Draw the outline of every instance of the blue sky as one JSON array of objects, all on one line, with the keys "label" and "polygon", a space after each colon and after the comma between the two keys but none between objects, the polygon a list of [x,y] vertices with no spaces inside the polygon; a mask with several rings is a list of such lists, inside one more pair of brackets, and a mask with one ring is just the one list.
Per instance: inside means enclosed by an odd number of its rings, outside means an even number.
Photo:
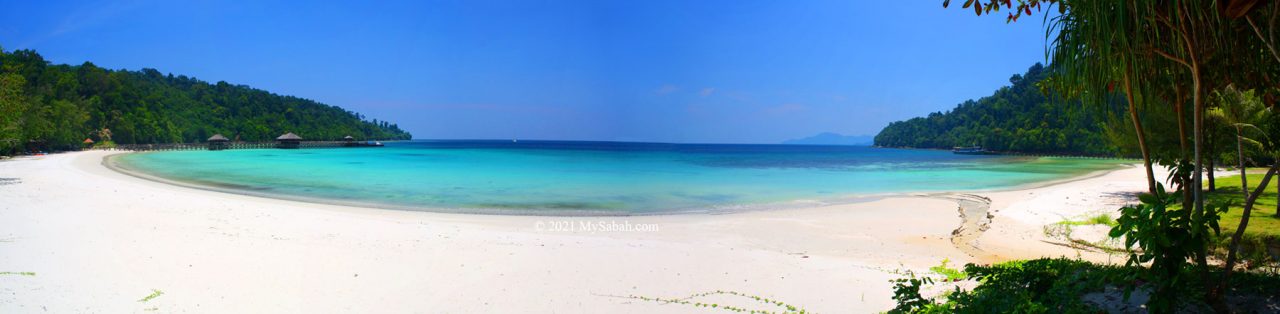
[{"label": "blue sky", "polygon": [[942,9],[940,0],[890,1],[409,1],[329,3],[302,1],[133,1],[6,1],[0,8],[0,46],[6,50],[33,49],[55,63],[80,64],[86,60],[111,69],[155,68],[164,73],[183,74],[211,82],[225,81],[320,101],[398,123],[419,138],[552,139],[722,143],[772,143],[819,133],[874,134],[889,122],[947,109],[967,99],[986,96],[1044,56],[1044,38],[1040,16],[1007,25],[1002,17],[978,17],[960,8]]}]

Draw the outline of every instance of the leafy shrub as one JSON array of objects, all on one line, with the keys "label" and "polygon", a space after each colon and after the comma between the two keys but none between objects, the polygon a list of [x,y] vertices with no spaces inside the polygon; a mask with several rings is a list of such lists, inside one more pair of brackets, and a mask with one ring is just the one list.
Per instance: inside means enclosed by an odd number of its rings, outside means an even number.
[{"label": "leafy shrub", "polygon": [[1128,266],[1149,265],[1130,274],[1131,279],[1142,279],[1154,283],[1154,291],[1147,305],[1153,312],[1171,312],[1186,301],[1203,300],[1203,295],[1186,284],[1194,274],[1184,274],[1190,258],[1202,258],[1213,236],[1220,233],[1218,222],[1220,213],[1226,210],[1226,204],[1206,205],[1202,214],[1196,216],[1192,210],[1175,206],[1179,201],[1179,193],[1166,193],[1162,184],[1157,186],[1155,193],[1147,193],[1139,195],[1140,204],[1123,207],[1116,225],[1110,232],[1111,237],[1124,237],[1126,246],[1129,250]]},{"label": "leafy shrub", "polygon": [[1097,265],[1084,261],[1057,258],[1009,262],[982,266],[971,264],[965,266],[964,272],[970,280],[978,281],[979,285],[968,291],[957,288],[940,300],[925,298],[920,293],[921,287],[932,284],[930,278],[917,278],[908,271],[908,277],[895,280],[894,298],[898,305],[889,313],[1097,313],[1097,309],[1082,301],[1082,296],[1089,293],[1103,291],[1109,283],[1121,281],[1129,271],[1126,267]]},{"label": "leafy shrub", "polygon": [[115,148],[117,144],[113,141],[101,141],[93,144],[93,148],[98,149],[108,149]]},{"label": "leafy shrub", "polygon": [[923,286],[934,284],[930,277],[921,277],[917,278],[913,272],[907,270],[906,277],[895,279],[891,281],[894,285],[894,293],[893,298],[898,305],[887,313],[931,313],[938,311],[938,306],[933,299],[926,298],[919,292]]},{"label": "leafy shrub", "polygon": [[967,265],[965,271],[974,279],[978,280],[981,284],[970,291],[955,293],[950,296],[947,305],[949,312],[966,313],[1090,313],[1098,311],[1083,303],[1080,297],[1087,293],[1102,291],[1106,283],[1122,274],[1117,267],[1094,265],[1083,261],[1063,259],[1040,259],[1025,261],[1017,261],[987,266]]}]

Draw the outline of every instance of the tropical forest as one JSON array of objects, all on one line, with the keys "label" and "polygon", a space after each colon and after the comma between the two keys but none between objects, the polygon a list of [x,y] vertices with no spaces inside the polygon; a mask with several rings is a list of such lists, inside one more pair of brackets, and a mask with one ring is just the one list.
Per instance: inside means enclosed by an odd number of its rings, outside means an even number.
[{"label": "tropical forest", "polygon": [[7,51],[0,50],[0,155],[62,150],[76,150],[92,145],[182,143],[202,142],[217,133],[236,141],[269,141],[286,132],[293,132],[309,140],[339,140],[348,135],[361,140],[404,140],[412,137],[393,123],[368,118],[358,113],[306,99],[276,94],[246,86],[224,82],[210,83],[182,75],[164,74],[154,69],[143,69],[139,71],[103,69],[88,62],[78,65],[51,64],[33,50]]}]

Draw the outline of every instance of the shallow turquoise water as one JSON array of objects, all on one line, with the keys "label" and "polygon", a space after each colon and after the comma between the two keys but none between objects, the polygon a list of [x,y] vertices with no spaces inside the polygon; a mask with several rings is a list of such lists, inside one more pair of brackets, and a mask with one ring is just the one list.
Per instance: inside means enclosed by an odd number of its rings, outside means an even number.
[{"label": "shallow turquoise water", "polygon": [[381,148],[355,148],[284,150],[280,149],[158,152],[122,155],[116,161],[119,166],[167,179],[259,194],[314,198],[416,209],[475,212],[633,214],[697,210],[731,209],[800,200],[836,202],[858,195],[904,192],[955,191],[1005,188],[1048,180],[1061,179],[1118,166],[1121,161],[1065,158],[1035,158],[955,155],[945,151],[908,150],[834,146],[660,144],[595,142],[412,141],[391,143]]}]

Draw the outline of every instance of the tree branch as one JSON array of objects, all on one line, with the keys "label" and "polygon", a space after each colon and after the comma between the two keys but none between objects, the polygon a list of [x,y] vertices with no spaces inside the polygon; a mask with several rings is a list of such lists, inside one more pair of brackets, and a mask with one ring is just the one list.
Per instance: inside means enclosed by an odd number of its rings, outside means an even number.
[{"label": "tree branch", "polygon": [[1248,15],[1245,15],[1245,19],[1254,31],[1258,37],[1268,49],[1275,60],[1280,61],[1280,56],[1275,49],[1272,43],[1267,40],[1262,34],[1259,29]]},{"label": "tree branch", "polygon": [[1228,255],[1225,264],[1224,274],[1220,283],[1219,289],[1225,289],[1227,281],[1230,275],[1236,261],[1236,255],[1239,243],[1244,232],[1248,225],[1251,210],[1256,203],[1257,199],[1265,190],[1272,178],[1277,172],[1280,167],[1280,163],[1275,163],[1270,168],[1256,188],[1253,194],[1249,195],[1245,202],[1240,224],[1232,236],[1230,244],[1228,248]]},{"label": "tree branch", "polygon": [[1178,63],[1191,69],[1191,65],[1183,59],[1173,56],[1159,49],[1152,47],[1151,51],[1167,59]]}]

